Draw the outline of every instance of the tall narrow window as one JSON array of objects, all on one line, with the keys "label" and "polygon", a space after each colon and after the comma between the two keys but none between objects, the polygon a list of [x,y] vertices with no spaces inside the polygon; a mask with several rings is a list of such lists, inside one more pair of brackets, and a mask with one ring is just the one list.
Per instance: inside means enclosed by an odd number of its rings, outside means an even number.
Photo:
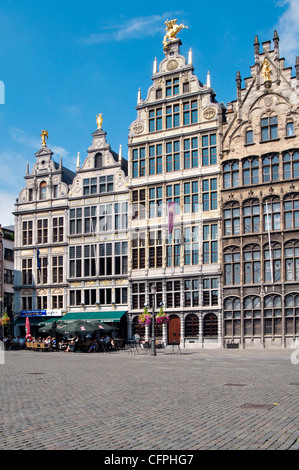
[{"label": "tall narrow window", "polygon": [[40,199],[43,200],[47,199],[47,183],[45,182],[41,182],[40,187]]},{"label": "tall narrow window", "polygon": [[272,140],[277,138],[278,137],[277,130],[277,116],[273,116],[273,117],[262,118],[261,121],[261,140],[264,141]]}]

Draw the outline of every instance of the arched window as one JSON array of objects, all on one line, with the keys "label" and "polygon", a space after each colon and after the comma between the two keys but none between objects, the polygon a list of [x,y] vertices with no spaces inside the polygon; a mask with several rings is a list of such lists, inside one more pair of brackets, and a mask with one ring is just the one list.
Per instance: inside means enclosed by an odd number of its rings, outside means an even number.
[{"label": "arched window", "polygon": [[285,330],[286,334],[295,335],[295,334],[299,335],[299,294],[298,294],[292,293],[294,294],[288,294],[285,298]]},{"label": "arched window", "polygon": [[284,248],[285,268],[285,280],[288,281],[298,281],[299,279],[299,242],[297,241],[291,241],[287,243],[286,243]]},{"label": "arched window", "polygon": [[242,210],[243,216],[243,232],[244,234],[249,233],[256,233],[260,231],[260,207],[259,200],[257,199],[254,199],[244,202]]},{"label": "arched window", "polygon": [[277,335],[281,335],[282,330],[281,326],[282,322],[281,320],[282,312],[282,305],[281,296],[272,294],[274,295],[269,295],[264,298],[264,315],[265,335],[273,336]]},{"label": "arched window", "polygon": [[243,252],[244,270],[244,283],[249,284],[260,283],[260,277],[261,279],[260,273],[261,269],[260,264],[261,253],[260,252],[260,247],[257,245],[249,245],[244,248]]},{"label": "arched window", "polygon": [[299,177],[299,151],[297,150],[290,152],[286,152],[283,156],[283,175],[284,179],[297,178]]},{"label": "arched window", "polygon": [[229,203],[224,206],[223,210],[224,226],[224,235],[236,235],[240,234],[240,211],[239,204],[237,203]]},{"label": "arched window", "polygon": [[199,332],[199,320],[197,315],[195,314],[188,314],[185,319],[185,337],[194,337],[198,336]]},{"label": "arched window", "polygon": [[278,243],[271,243],[270,248],[268,243],[264,245],[264,282],[268,282],[272,283],[281,281],[281,245]]},{"label": "arched window", "polygon": [[259,161],[257,157],[252,157],[254,158],[248,158],[242,161],[242,163],[243,185],[256,184],[259,182],[258,175],[259,165]]},{"label": "arched window", "polygon": [[263,182],[277,181],[279,178],[279,158],[277,154],[272,154],[274,155],[267,155],[262,158],[262,168]]},{"label": "arched window", "polygon": [[206,337],[217,337],[218,335],[218,321],[217,316],[213,313],[208,313],[204,316],[203,323],[203,336]]},{"label": "arched window", "polygon": [[280,201],[279,197],[274,197],[270,198],[266,198],[263,203],[264,230],[267,231],[280,230],[281,224],[281,214],[280,216],[281,210]]},{"label": "arched window", "polygon": [[224,302],[224,336],[231,337],[240,336],[241,332],[241,303],[239,298],[235,297],[227,297]]},{"label": "arched window", "polygon": [[294,135],[294,125],[293,121],[288,121],[286,124],[286,137],[290,137]]},{"label": "arched window", "polygon": [[261,336],[261,301],[260,297],[256,296],[249,296],[244,299],[244,336]]},{"label": "arched window", "polygon": [[40,188],[40,199],[43,200],[47,199],[47,184],[44,180],[42,183],[41,181]]},{"label": "arched window", "polygon": [[101,153],[97,153],[95,156],[95,168],[102,168],[102,155]]},{"label": "arched window", "polygon": [[294,193],[296,194],[290,194],[286,196],[283,203],[284,213],[284,228],[287,229],[299,228],[299,193]]},{"label": "arched window", "polygon": [[225,285],[229,285],[240,284],[240,249],[237,247],[230,247],[224,250],[224,269],[225,281]]},{"label": "arched window", "polygon": [[231,161],[233,162],[228,162],[223,164],[223,178],[224,178],[223,182],[224,188],[228,188],[237,187],[239,186],[239,162],[237,161]]}]

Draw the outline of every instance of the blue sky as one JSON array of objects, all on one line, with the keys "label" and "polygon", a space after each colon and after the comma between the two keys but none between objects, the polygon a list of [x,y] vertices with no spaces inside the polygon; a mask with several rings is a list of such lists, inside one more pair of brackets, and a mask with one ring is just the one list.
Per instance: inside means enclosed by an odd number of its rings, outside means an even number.
[{"label": "blue sky", "polygon": [[11,214],[15,201],[24,185],[24,178],[27,160],[31,170],[35,160],[34,154],[41,146],[40,132],[43,128],[49,131],[48,147],[54,152],[54,160],[59,161],[62,154],[64,166],[75,170],[77,152],[80,152],[82,162],[91,143],[91,133],[96,130],[96,114],[103,113],[103,126],[112,149],[117,152],[121,143],[123,150],[123,157],[127,156],[128,128],[136,116],[137,91],[141,87],[141,95],[144,100],[151,83],[153,63],[156,56],[159,63],[164,58],[162,42],[165,30],[164,20],[176,18],[187,27],[178,35],[182,41],[181,53],[186,56],[192,47],[195,73],[204,84],[208,69],[211,75],[211,85],[219,102],[226,103],[236,98],[235,79],[238,69],[243,79],[250,75],[250,66],[254,63],[253,44],[256,33],[260,42],[272,39],[276,28],[280,38],[280,55],[286,58],[286,65],[294,67],[295,58],[299,53],[299,0],[252,0],[243,4],[238,0],[205,2],[191,0],[185,3],[175,0],[164,5],[162,1],[140,2],[113,2],[57,0],[0,0],[0,79],[5,84],[5,104],[0,104],[0,222],[3,226],[13,224],[15,219]]}]

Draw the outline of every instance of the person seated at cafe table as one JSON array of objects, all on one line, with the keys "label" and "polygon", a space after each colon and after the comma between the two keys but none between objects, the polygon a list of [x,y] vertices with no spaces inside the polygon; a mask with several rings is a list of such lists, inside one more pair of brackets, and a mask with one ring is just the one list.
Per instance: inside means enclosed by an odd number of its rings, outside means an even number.
[{"label": "person seated at cafe table", "polygon": [[92,342],[88,351],[89,352],[97,352],[98,350],[98,342],[96,338],[92,341]]},{"label": "person seated at cafe table", "polygon": [[73,340],[72,338],[71,342],[70,342],[65,350],[65,352],[74,352],[75,344],[74,338]]}]

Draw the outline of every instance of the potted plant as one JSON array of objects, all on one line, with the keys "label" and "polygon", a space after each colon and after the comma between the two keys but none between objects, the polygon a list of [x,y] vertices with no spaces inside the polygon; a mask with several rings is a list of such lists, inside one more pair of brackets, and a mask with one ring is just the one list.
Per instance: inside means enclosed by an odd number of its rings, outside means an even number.
[{"label": "potted plant", "polygon": [[159,311],[157,315],[156,316],[156,321],[158,325],[161,325],[168,322],[169,320],[169,315],[166,314],[164,310],[163,306],[162,306]]},{"label": "potted plant", "polygon": [[141,325],[149,326],[151,323],[151,316],[148,312],[148,308],[146,307],[145,306],[143,313],[138,315],[138,323]]}]

